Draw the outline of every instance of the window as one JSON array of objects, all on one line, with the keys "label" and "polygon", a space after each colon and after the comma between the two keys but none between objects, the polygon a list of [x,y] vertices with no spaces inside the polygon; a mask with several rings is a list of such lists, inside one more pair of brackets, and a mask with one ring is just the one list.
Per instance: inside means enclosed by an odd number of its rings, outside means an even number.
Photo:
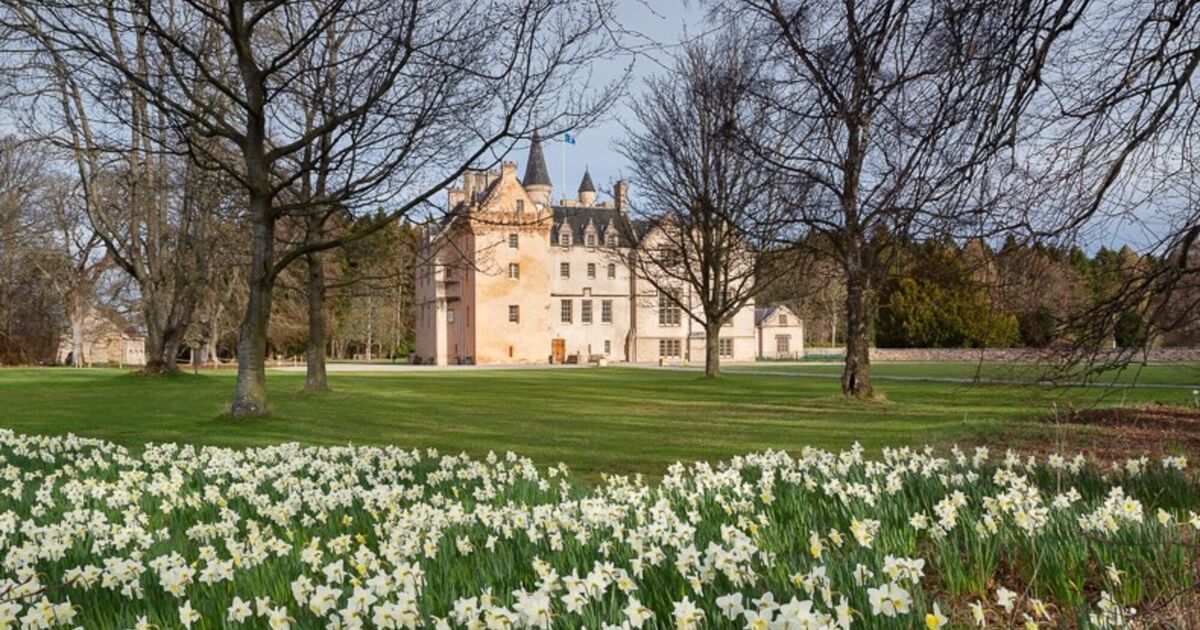
[{"label": "window", "polygon": [[611,354],[611,340],[606,339],[604,342],[604,353],[606,356]]},{"label": "window", "polygon": [[718,349],[720,357],[729,358],[733,357],[733,340],[728,338],[720,338],[718,341]]},{"label": "window", "polygon": [[601,323],[612,323],[612,309],[613,303],[611,299],[602,300],[601,307]]},{"label": "window", "polygon": [[517,233],[513,233],[508,235],[508,247],[514,249],[518,248],[519,242],[519,237]]},{"label": "window", "polygon": [[519,305],[508,305],[508,321],[511,323],[519,323]]},{"label": "window", "polygon": [[573,318],[572,309],[572,300],[561,300],[561,319],[562,323],[572,323]]},{"label": "window", "polygon": [[593,300],[581,300],[581,322],[587,324],[593,323]]},{"label": "window", "polygon": [[564,230],[559,233],[559,244],[563,247],[569,247],[571,244],[571,234]]},{"label": "window", "polygon": [[659,292],[659,308],[658,313],[660,326],[678,326],[681,322],[681,309],[671,298],[666,292]]},{"label": "window", "polygon": [[587,263],[587,278],[596,278],[596,263]]},{"label": "window", "polygon": [[775,339],[776,343],[776,353],[784,355],[790,354],[790,335],[776,335]]},{"label": "window", "polygon": [[609,263],[607,266],[607,274],[608,278],[612,279],[616,278],[616,263]]},{"label": "window", "polygon": [[780,326],[788,326],[788,318],[787,314],[780,314],[778,319]]},{"label": "window", "polygon": [[509,279],[519,279],[519,263],[509,263]]},{"label": "window", "polygon": [[447,322],[450,323],[454,323],[455,319],[455,310],[451,309],[447,311]]},{"label": "window", "polygon": [[618,244],[618,239],[617,235],[614,230],[609,230],[606,235],[607,246],[612,247],[616,247]]},{"label": "window", "polygon": [[524,200],[517,200],[516,203],[516,212],[519,213],[523,213],[524,211]]},{"label": "window", "polygon": [[560,265],[560,278],[570,278],[570,263],[566,262],[562,262]]},{"label": "window", "polygon": [[681,355],[681,341],[678,339],[659,339],[659,355],[663,358],[679,358]]},{"label": "window", "polygon": [[597,239],[595,234],[590,232],[585,235],[585,242],[587,247],[592,248],[596,246]]}]

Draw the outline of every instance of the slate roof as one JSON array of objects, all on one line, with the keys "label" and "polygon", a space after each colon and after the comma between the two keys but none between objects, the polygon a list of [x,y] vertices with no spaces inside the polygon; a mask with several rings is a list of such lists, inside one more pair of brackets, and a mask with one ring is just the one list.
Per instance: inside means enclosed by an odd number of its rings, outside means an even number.
[{"label": "slate roof", "polygon": [[620,246],[627,246],[630,235],[640,238],[641,234],[637,222],[631,222],[627,216],[616,208],[564,206],[552,206],[553,222],[551,233],[551,243],[557,245],[559,235],[564,224],[570,228],[572,245],[585,245],[585,233],[589,224],[594,225],[600,244],[604,244],[603,239],[607,238],[607,230],[617,227]]},{"label": "slate roof", "polygon": [[787,325],[803,325],[803,320],[792,311],[787,305],[778,304],[765,307],[755,308],[755,326],[763,326],[767,320],[776,315],[785,315],[792,318]]},{"label": "slate roof", "polygon": [[596,189],[589,171],[590,170],[586,169],[579,187],[578,192],[596,192]]},{"label": "slate roof", "polygon": [[551,186],[552,185],[549,175],[542,147],[541,136],[535,133],[533,137],[529,152],[529,156],[522,184],[526,187],[533,185]]}]

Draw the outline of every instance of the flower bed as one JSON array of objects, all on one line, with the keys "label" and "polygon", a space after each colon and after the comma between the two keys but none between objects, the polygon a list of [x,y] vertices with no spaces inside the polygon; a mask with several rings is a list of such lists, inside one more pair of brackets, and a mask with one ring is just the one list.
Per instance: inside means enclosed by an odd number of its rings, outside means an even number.
[{"label": "flower bed", "polygon": [[1200,496],[1182,458],[1136,459],[1116,469],[1095,470],[1081,457],[1028,461],[1009,454],[890,450],[873,460],[859,451],[752,454],[721,464],[674,465],[656,484],[610,476],[593,488],[571,482],[562,465],[543,471],[516,455],[482,459],[389,447],[317,448],[292,444],[244,450],[157,444],[135,453],[109,443],[75,437],[24,436],[0,430],[0,627],[175,628],[537,627],[542,628],[904,628],[948,625],[1117,627],[1190,622],[1194,601]]}]

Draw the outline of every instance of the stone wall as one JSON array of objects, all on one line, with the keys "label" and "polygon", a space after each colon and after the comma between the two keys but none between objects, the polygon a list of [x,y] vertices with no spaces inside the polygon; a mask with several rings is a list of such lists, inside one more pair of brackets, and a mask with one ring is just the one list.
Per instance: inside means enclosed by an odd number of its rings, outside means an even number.
[{"label": "stone wall", "polygon": [[[1030,362],[1053,357],[1053,351],[1023,348],[1001,349],[902,348],[870,348],[871,361],[957,362]],[[1140,351],[1133,355],[1135,362],[1144,359],[1149,362],[1200,362],[1200,348],[1178,347],[1150,349],[1144,356]],[[1118,351],[1109,351],[1116,357]]]}]

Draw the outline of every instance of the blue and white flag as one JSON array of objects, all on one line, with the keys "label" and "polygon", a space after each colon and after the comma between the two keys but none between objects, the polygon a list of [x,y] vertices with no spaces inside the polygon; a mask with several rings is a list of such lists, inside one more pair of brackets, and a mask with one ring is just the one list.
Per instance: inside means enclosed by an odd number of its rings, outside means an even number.
[{"label": "blue and white flag", "polygon": [[571,145],[576,145],[576,138],[572,136],[572,135],[568,133],[564,133],[563,138],[564,142]]}]

